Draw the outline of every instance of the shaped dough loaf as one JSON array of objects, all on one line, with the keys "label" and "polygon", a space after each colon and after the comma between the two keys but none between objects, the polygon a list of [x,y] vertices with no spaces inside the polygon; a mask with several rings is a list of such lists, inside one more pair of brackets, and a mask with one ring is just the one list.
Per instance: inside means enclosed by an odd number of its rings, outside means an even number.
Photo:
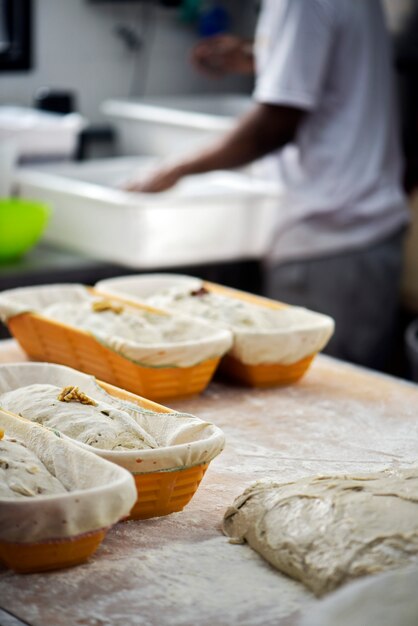
[{"label": "shaped dough loaf", "polygon": [[92,309],[92,302],[86,302],[81,304],[67,303],[54,304],[42,310],[43,315],[63,323],[105,336],[118,337],[126,340],[143,344],[149,344],[172,343],[201,338],[202,332],[201,327],[186,319],[143,311],[136,311],[132,312],[128,309],[119,313],[112,310]]},{"label": "shaped dough loaf", "polygon": [[153,437],[144,431],[129,414],[95,398],[96,406],[88,405],[77,402],[65,402],[58,400],[61,390],[58,386],[43,384],[33,384],[0,395],[0,406],[4,409],[50,428],[55,429],[72,438],[99,449],[108,450],[123,450],[156,448],[157,444]]},{"label": "shaped dough loaf", "polygon": [[37,456],[21,442],[15,439],[4,437],[0,442],[0,499],[5,498],[21,498],[66,493],[67,491],[60,481],[51,474]]},{"label": "shaped dough loaf", "polygon": [[149,305],[165,309],[175,309],[187,314],[199,316],[222,328],[228,327],[237,330],[277,330],[281,328],[287,328],[304,322],[304,318],[299,319],[299,312],[304,310],[296,308],[270,309],[212,293],[203,289],[195,291],[182,287],[173,287],[157,293],[146,299]]},{"label": "shaped dough loaf", "polygon": [[302,582],[319,597],[349,580],[412,563],[418,557],[418,467],[391,474],[387,472],[357,476],[314,477],[285,484],[257,483],[245,491],[225,513],[223,527],[225,533],[236,540],[244,540],[280,571]]}]

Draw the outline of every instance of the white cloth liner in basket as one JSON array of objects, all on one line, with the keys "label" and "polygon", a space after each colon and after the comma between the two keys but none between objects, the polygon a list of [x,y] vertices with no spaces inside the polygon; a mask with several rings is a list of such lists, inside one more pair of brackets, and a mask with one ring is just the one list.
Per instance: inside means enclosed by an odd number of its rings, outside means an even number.
[{"label": "white cloth liner in basket", "polygon": [[[290,365],[316,353],[324,348],[334,331],[334,322],[331,317],[299,307],[289,306],[276,310],[278,329],[249,328],[245,330],[241,327],[223,326],[233,332],[233,344],[228,354],[247,365],[276,364]],[[190,276],[171,274],[144,274],[107,279],[96,283],[96,289],[106,295],[124,297],[145,304],[151,305],[148,299],[162,291],[172,288],[178,288],[185,292],[198,289],[204,285],[204,281]],[[176,307],[176,302],[164,308],[172,313],[176,312],[186,314],[186,311]],[[220,323],[216,322],[217,327],[221,327]],[[208,320],[212,324],[216,323],[212,320]],[[196,316],[194,319],[203,319]]]},{"label": "white cloth liner in basket", "polygon": [[[66,438],[59,437],[51,431],[37,424],[0,410],[0,429],[5,431],[5,435],[19,440],[29,449],[34,452],[52,474],[68,489],[67,493],[15,499],[11,498],[0,499],[0,540],[8,542],[29,543],[68,538],[109,527],[128,515],[137,498],[137,493],[132,475],[120,467],[106,461],[77,446]],[[6,378],[10,379],[17,375],[18,367],[16,364]]]},{"label": "white cloth liner in basket", "polygon": [[[113,397],[101,388],[94,377],[84,374],[66,366],[44,363],[25,363],[0,366],[0,394],[21,387],[33,384],[51,384],[60,387],[76,385],[91,398],[101,400],[129,413],[145,431],[151,434],[160,446],[155,449],[120,451],[112,451],[102,450],[71,439],[76,445],[116,464],[135,474],[143,474],[152,472],[180,470],[209,462],[221,452],[225,443],[225,438],[221,429],[192,415],[175,412],[161,413],[146,410],[133,403]],[[62,439],[70,440],[65,435],[61,435]],[[78,404],[74,403],[74,412]]]},{"label": "white cloth liner in basket", "polygon": [[[220,357],[228,350],[232,343],[232,336],[229,330],[220,329],[200,320],[187,318],[189,326],[193,325],[193,329],[198,331],[201,337],[162,343],[141,343],[106,333],[99,329],[94,332],[88,331],[102,344],[130,360],[147,367],[190,367],[212,358]],[[99,295],[95,295],[82,285],[48,285],[46,286],[26,287],[3,291],[0,295],[0,319],[5,322],[12,317],[26,312],[30,312],[42,315],[44,309],[54,304],[70,303],[77,304],[96,301],[103,298]],[[126,310],[130,312],[138,312],[137,308],[127,305]],[[186,318],[176,314],[177,318]],[[163,316],[168,312],[161,312]]]}]

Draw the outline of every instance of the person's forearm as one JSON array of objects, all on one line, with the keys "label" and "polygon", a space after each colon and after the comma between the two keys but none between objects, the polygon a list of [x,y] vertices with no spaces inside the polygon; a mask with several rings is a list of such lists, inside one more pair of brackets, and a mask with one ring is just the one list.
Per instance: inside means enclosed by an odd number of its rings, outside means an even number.
[{"label": "person's forearm", "polygon": [[286,109],[282,107],[279,113],[276,107],[270,107],[266,105],[258,105],[240,122],[238,126],[217,143],[182,162],[179,166],[183,175],[204,173],[218,169],[233,169],[243,166],[280,148],[292,139],[298,122],[303,113],[294,109]]},{"label": "person's forearm", "polygon": [[200,152],[191,157],[161,168],[144,181],[140,182],[135,181],[126,187],[131,191],[151,193],[166,191],[175,185],[182,177],[194,174],[204,173],[219,169],[232,169],[243,166],[279,148],[293,139],[299,123],[305,112],[294,108],[279,106],[258,104],[254,107],[246,117],[242,119],[234,129],[222,139],[211,147]]}]

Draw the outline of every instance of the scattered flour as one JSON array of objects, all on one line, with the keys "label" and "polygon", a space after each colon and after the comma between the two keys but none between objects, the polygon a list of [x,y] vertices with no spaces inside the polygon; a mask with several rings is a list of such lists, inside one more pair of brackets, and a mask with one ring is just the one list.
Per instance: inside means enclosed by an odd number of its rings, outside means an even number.
[{"label": "scattered flour", "polygon": [[227,440],[225,451],[213,461],[195,497],[182,513],[144,522],[122,523],[112,530],[95,557],[87,564],[67,571],[22,577],[5,570],[0,571],[0,604],[35,626],[222,626],[293,626],[296,622],[291,617],[312,596],[299,584],[277,573],[247,546],[232,545],[219,533],[223,512],[248,485],[260,478],[283,481],[320,473],[374,471],[388,467],[409,467],[418,459],[418,421],[416,417],[417,387],[372,374],[321,356],[300,384],[276,390],[250,390],[215,383],[202,396],[170,403],[171,408],[195,414],[202,419],[214,422],[224,430]]},{"label": "scattered flour", "polygon": [[[2,604],[31,623],[39,621],[45,626],[51,626],[42,613],[42,607],[29,606],[38,593],[42,594],[47,586],[49,590],[48,603],[59,609],[65,626],[112,626],[119,624],[126,626],[189,626],[194,623],[204,626],[239,624],[243,626],[261,626],[276,625],[278,620],[296,612],[310,596],[299,583],[278,574],[247,546],[235,546],[222,536],[197,543],[178,542],[158,548],[143,550],[134,547],[131,557],[103,559],[99,556],[88,565],[52,575],[32,575],[28,586],[25,579],[10,575],[3,580]],[[141,534],[141,524],[123,525],[124,538]]]}]

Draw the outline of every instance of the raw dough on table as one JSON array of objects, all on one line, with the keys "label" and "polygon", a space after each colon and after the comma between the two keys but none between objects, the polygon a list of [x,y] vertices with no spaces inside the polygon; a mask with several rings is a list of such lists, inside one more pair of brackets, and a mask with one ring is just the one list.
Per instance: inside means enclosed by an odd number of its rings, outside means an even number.
[{"label": "raw dough on table", "polygon": [[223,527],[226,534],[238,541],[244,540],[280,571],[302,582],[319,597],[347,581],[368,574],[372,574],[417,562],[418,552],[418,468],[411,469],[352,476],[311,477],[286,484],[256,483],[245,491],[225,513]]},{"label": "raw dough on table", "polygon": [[67,493],[67,491],[61,482],[54,476],[50,473],[35,453],[30,450],[21,442],[15,439],[5,436],[0,441],[0,499],[5,498],[18,498],[18,499],[43,495],[47,495]]},{"label": "raw dough on table", "polygon": [[157,447],[157,442],[128,413],[102,401],[95,399],[95,405],[83,404],[79,402],[65,402],[58,399],[62,389],[57,386],[46,384],[33,384],[0,394],[0,407],[22,417],[59,431],[72,438],[99,449],[108,450],[117,450],[148,449]]}]

